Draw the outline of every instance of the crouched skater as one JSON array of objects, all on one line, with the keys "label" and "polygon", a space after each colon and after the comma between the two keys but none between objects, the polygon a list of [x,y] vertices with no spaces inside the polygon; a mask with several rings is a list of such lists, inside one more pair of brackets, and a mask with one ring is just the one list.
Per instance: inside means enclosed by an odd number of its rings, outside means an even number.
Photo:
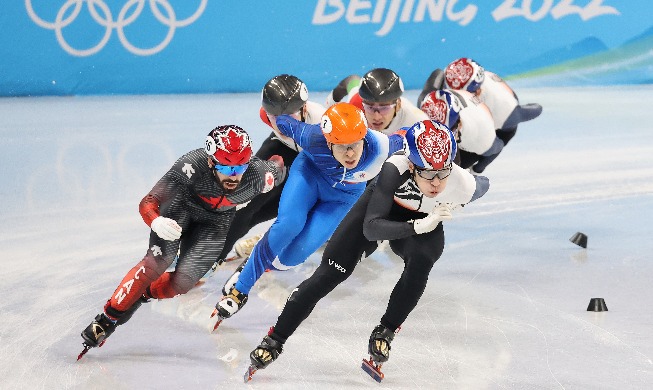
[{"label": "crouched skater", "polygon": [[[252,156],[250,136],[242,128],[232,125],[218,126],[207,135],[204,148],[192,150],[179,158],[170,169],[141,201],[139,211],[144,221],[151,229],[148,248],[142,260],[129,270],[105,304],[104,309],[82,332],[84,349],[78,357],[78,361],[90,348],[102,346],[117,327],[127,322],[141,305],[152,299],[172,298],[189,291],[210,268],[221,251],[238,205],[245,204],[258,195],[269,191],[284,181],[286,171],[282,158],[276,154],[267,161]],[[176,258],[179,253],[174,271],[166,271]]]},{"label": "crouched skater", "polygon": [[483,196],[489,188],[489,180],[484,176],[475,176],[453,163],[457,147],[453,134],[444,124],[425,119],[413,125],[406,133],[406,146],[404,152],[394,154],[385,162],[377,181],[370,185],[337,228],[324,251],[321,263],[314,273],[292,292],[276,324],[250,354],[251,365],[244,379],[248,381],[256,370],[265,368],[281,354],[285,342],[308,316],[319,301],[350,276],[361,258],[368,256],[377,249],[377,240],[389,240],[390,248],[404,261],[405,267],[401,276],[391,293],[386,311],[369,337],[368,350],[371,359],[363,361],[363,368],[379,382],[383,378],[380,366],[389,359],[390,348],[396,332],[417,304],[426,287],[430,270],[442,254],[444,246],[444,233],[442,221],[452,219],[451,208],[469,203]]}]

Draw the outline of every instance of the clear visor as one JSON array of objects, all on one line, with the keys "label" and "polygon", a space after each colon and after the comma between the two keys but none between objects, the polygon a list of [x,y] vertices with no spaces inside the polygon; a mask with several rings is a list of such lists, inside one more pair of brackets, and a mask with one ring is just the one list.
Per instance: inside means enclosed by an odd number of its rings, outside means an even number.
[{"label": "clear visor", "polygon": [[420,169],[416,167],[416,171],[417,175],[426,180],[432,180],[437,177],[440,181],[446,178],[451,174],[452,169],[452,165],[449,166],[438,170]]},{"label": "clear visor", "polygon": [[397,103],[383,104],[371,104],[366,102],[362,102],[363,109],[368,112],[377,112],[383,115],[384,115],[392,111],[397,105]]},{"label": "clear visor", "polygon": [[364,140],[360,140],[349,144],[332,144],[332,151],[337,152],[343,153],[347,153],[350,149],[354,151],[360,150],[363,146]]}]

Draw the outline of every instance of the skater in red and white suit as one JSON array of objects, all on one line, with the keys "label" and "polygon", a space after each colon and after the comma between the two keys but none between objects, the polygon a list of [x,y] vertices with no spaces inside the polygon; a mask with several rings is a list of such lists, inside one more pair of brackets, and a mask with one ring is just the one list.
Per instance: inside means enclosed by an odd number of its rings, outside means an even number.
[{"label": "skater in red and white suit", "polygon": [[430,270],[442,254],[444,246],[444,233],[442,221],[451,219],[451,208],[469,203],[483,196],[490,187],[487,177],[473,175],[453,163],[456,152],[456,143],[452,133],[444,124],[428,120],[415,123],[406,133],[406,150],[387,159],[376,182],[372,183],[337,228],[324,251],[321,264],[314,273],[292,292],[276,324],[262,342],[250,355],[252,366],[249,371],[265,368],[278,357],[285,342],[308,316],[319,301],[350,276],[360,260],[377,250],[377,240],[389,240],[390,248],[404,260],[405,268],[390,296],[386,312],[370,336],[368,350],[373,361],[379,364],[388,360],[391,342],[396,331],[416,306],[426,286]]},{"label": "skater in red and white suit", "polygon": [[[281,156],[273,156],[267,161],[252,156],[251,142],[248,134],[238,126],[229,125],[216,127],[206,136],[205,147],[188,152],[177,160],[171,168],[142,200],[138,208],[144,221],[151,229],[148,248],[144,257],[124,277],[105,305],[103,310],[82,333],[85,348],[80,357],[90,348],[101,346],[119,325],[124,324],[142,304],[152,298],[158,299],[171,298],[189,291],[211,267],[221,251],[238,205],[247,203],[257,195],[268,192],[284,180],[286,171]],[[166,271],[179,254],[174,271]]]}]

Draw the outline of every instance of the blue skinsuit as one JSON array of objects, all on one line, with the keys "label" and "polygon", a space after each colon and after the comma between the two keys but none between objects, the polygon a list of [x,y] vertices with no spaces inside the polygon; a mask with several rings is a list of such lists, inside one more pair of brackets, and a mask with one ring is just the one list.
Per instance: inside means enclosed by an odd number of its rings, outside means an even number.
[{"label": "blue skinsuit", "polygon": [[292,138],[303,149],[292,165],[280,200],[278,218],[254,248],[234,287],[240,292],[247,294],[266,269],[285,270],[302,263],[323,244],[327,241],[346,214],[365,190],[366,182],[377,176],[385,160],[394,153],[403,149],[403,135],[395,134],[388,136],[369,129],[364,139],[364,148],[360,161],[355,168],[347,170],[336,160],[329,148],[319,125],[306,124],[286,115],[277,117],[277,126],[283,134]]}]

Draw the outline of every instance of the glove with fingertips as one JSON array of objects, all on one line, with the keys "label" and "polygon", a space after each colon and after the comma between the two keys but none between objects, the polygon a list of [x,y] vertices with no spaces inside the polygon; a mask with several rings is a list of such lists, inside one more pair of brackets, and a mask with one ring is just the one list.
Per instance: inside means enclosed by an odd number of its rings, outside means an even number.
[{"label": "glove with fingertips", "polygon": [[168,241],[173,241],[177,240],[181,237],[182,229],[175,220],[161,216],[159,216],[153,220],[150,226],[153,231],[161,238]]},{"label": "glove with fingertips", "polygon": [[417,220],[413,221],[413,228],[417,234],[421,234],[430,232],[434,230],[440,222],[446,220],[450,220],[452,217],[451,213],[451,209],[449,205],[443,203],[438,206],[425,217]]}]

